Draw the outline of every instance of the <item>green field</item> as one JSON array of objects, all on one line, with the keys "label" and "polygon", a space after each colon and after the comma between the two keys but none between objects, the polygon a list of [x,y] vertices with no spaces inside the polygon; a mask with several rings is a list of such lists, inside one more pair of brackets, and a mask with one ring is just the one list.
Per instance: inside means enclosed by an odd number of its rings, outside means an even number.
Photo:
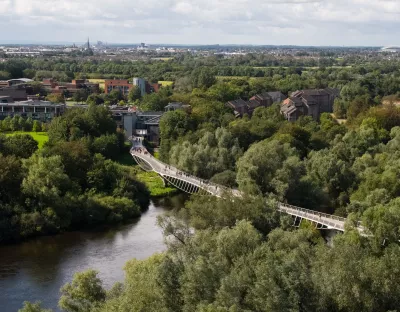
[{"label": "green field", "polygon": [[174,81],[158,81],[158,84],[160,84],[164,87],[171,86],[174,84]]},{"label": "green field", "polygon": [[137,179],[145,184],[150,191],[152,197],[159,197],[166,196],[177,193],[179,191],[175,188],[169,187],[165,187],[162,180],[158,174],[154,172],[137,171],[136,175]]},{"label": "green field", "polygon": [[38,142],[38,145],[39,149],[42,148],[45,143],[49,140],[47,132],[28,132],[20,131],[16,131],[11,133],[6,133],[7,136],[10,136],[18,134],[27,134],[32,136],[34,140]]}]

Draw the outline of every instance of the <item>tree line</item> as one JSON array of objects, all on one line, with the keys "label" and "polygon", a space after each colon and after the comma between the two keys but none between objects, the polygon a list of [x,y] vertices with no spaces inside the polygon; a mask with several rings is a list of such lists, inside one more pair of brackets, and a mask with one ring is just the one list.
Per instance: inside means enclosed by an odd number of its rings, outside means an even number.
[{"label": "tree line", "polygon": [[38,235],[53,234],[72,229],[103,224],[114,224],[140,216],[141,211],[147,209],[149,201],[149,193],[145,186],[139,182],[134,177],[115,162],[122,153],[127,153],[124,134],[118,131],[108,109],[104,107],[92,106],[88,110],[70,109],[64,116],[53,119],[48,128],[49,142],[39,151],[37,142],[29,135],[0,136],[0,243],[15,241]]}]

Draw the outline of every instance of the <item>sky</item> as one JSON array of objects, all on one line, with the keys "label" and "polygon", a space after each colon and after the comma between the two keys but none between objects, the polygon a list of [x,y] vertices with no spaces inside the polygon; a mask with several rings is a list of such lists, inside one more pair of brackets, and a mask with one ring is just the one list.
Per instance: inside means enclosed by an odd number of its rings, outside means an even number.
[{"label": "sky", "polygon": [[400,0],[218,0],[0,0],[0,43],[84,42],[89,36],[92,42],[125,43],[129,44],[141,42],[152,44],[232,44],[326,46],[377,46],[400,45]]}]

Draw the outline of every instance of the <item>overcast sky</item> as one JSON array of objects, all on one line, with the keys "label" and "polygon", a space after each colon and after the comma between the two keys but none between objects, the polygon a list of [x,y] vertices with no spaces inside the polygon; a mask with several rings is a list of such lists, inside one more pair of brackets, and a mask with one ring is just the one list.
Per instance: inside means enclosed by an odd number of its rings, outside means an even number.
[{"label": "overcast sky", "polygon": [[400,0],[393,1],[385,0],[135,0],[0,0],[0,43],[55,42],[84,42],[89,35],[92,42],[99,40],[111,43],[132,43],[217,44],[329,45],[354,45],[373,46],[400,45]]}]

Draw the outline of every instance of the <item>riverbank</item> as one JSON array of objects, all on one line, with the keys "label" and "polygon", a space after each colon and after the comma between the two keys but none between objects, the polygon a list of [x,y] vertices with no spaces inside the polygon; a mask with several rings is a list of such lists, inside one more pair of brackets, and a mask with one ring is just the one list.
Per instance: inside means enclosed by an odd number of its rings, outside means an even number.
[{"label": "riverbank", "polygon": [[59,289],[66,283],[71,282],[74,273],[89,269],[96,269],[106,288],[111,288],[113,284],[124,280],[124,273],[123,268],[127,261],[133,259],[145,259],[154,254],[165,251],[164,239],[161,230],[157,225],[157,217],[170,209],[183,207],[186,198],[179,195],[173,197],[156,200],[151,202],[148,210],[141,217],[126,224],[99,230],[91,230],[68,232],[54,236],[38,237],[16,245],[0,246],[0,304],[2,312],[14,312],[21,308],[24,301],[42,301],[44,307],[59,311],[57,304],[60,296]]},{"label": "riverbank", "polygon": [[146,185],[146,186],[150,192],[150,196],[153,198],[159,198],[174,195],[179,193],[178,189],[171,187],[165,187],[163,181],[157,173],[153,172],[147,172],[141,169],[135,162],[130,154],[126,153],[122,154],[117,162],[121,167],[124,170],[134,177],[139,181]]}]

